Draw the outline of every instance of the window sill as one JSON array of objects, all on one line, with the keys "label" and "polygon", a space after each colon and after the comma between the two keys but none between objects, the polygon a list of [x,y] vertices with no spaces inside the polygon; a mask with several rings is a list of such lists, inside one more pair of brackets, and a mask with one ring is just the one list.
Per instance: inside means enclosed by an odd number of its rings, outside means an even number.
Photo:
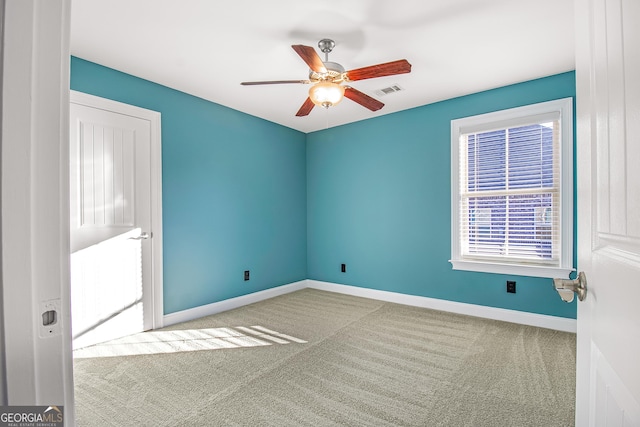
[{"label": "window sill", "polygon": [[576,270],[571,268],[537,266],[517,264],[505,264],[484,262],[463,260],[449,260],[453,267],[453,270],[459,270],[500,274],[515,275],[548,278],[569,278],[569,275]]}]

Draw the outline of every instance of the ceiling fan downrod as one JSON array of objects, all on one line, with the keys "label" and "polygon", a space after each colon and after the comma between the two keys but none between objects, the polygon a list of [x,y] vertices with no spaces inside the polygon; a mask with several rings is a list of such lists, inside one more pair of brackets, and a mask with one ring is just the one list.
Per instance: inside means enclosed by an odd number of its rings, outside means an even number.
[{"label": "ceiling fan downrod", "polygon": [[335,42],[331,39],[326,38],[320,40],[318,43],[319,50],[325,54],[325,59],[322,63],[327,71],[324,73],[318,73],[311,69],[310,70],[310,79],[313,81],[326,81],[340,83],[344,78],[345,69],[342,65],[328,60],[328,54],[332,51],[335,46]]}]

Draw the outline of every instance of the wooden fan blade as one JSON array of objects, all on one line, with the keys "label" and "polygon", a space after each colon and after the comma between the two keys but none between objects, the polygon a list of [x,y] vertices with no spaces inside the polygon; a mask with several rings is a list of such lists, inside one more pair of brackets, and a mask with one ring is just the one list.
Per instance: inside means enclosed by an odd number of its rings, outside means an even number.
[{"label": "wooden fan blade", "polygon": [[322,74],[327,73],[327,69],[325,67],[323,62],[317,53],[314,48],[308,46],[300,45],[292,45],[292,47],[305,62],[309,67],[309,68],[317,73]]},{"label": "wooden fan blade", "polygon": [[353,81],[373,78],[393,75],[407,73],[411,72],[411,64],[405,59],[400,60],[351,70],[346,72],[349,81]]},{"label": "wooden fan blade", "polygon": [[260,85],[281,84],[308,84],[311,82],[308,80],[278,80],[274,81],[262,81],[242,82],[239,84],[243,85]]},{"label": "wooden fan blade", "polygon": [[306,100],[296,114],[297,117],[307,116],[311,111],[314,108],[315,104],[310,100],[312,99],[308,98]]},{"label": "wooden fan blade", "polygon": [[383,103],[367,95],[366,94],[351,87],[346,87],[345,90],[344,96],[372,111],[376,111],[381,109],[384,105]]}]

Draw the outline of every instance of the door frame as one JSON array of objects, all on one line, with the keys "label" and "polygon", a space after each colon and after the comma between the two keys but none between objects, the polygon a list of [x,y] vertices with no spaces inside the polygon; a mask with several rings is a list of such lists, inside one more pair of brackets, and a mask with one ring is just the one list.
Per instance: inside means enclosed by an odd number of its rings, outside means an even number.
[{"label": "door frame", "polygon": [[[3,2],[0,14],[3,35],[2,56],[2,87],[1,186],[2,254],[0,324],[4,341],[4,357],[0,372],[3,390],[1,404],[6,405],[64,405],[65,423],[73,425],[74,407],[69,298],[69,186],[68,179],[69,161],[68,146],[69,124],[69,60],[70,0]],[[43,325],[42,314],[46,310],[60,314],[54,324]]]},{"label": "door frame", "polygon": [[152,329],[158,329],[163,327],[163,277],[162,212],[162,174],[161,143],[161,113],[159,112],[96,96],[77,91],[70,90],[70,102],[77,104],[147,120],[150,122],[151,144],[150,150],[151,160],[150,172],[151,192],[150,196],[151,202],[151,229],[149,230],[152,234],[151,243],[151,267],[152,317]]}]

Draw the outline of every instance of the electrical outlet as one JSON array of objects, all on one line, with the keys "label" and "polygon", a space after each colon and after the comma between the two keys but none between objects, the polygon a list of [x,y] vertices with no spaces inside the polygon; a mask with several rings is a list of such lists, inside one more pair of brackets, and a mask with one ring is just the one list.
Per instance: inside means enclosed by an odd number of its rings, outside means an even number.
[{"label": "electrical outlet", "polygon": [[516,282],[514,281],[507,281],[506,284],[506,291],[509,293],[516,293]]},{"label": "electrical outlet", "polygon": [[346,264],[342,263],[344,264],[341,264],[341,272],[344,273],[346,272]]},{"label": "electrical outlet", "polygon": [[244,271],[244,279],[245,281],[249,281],[250,279],[250,272],[251,271],[248,270]]}]

